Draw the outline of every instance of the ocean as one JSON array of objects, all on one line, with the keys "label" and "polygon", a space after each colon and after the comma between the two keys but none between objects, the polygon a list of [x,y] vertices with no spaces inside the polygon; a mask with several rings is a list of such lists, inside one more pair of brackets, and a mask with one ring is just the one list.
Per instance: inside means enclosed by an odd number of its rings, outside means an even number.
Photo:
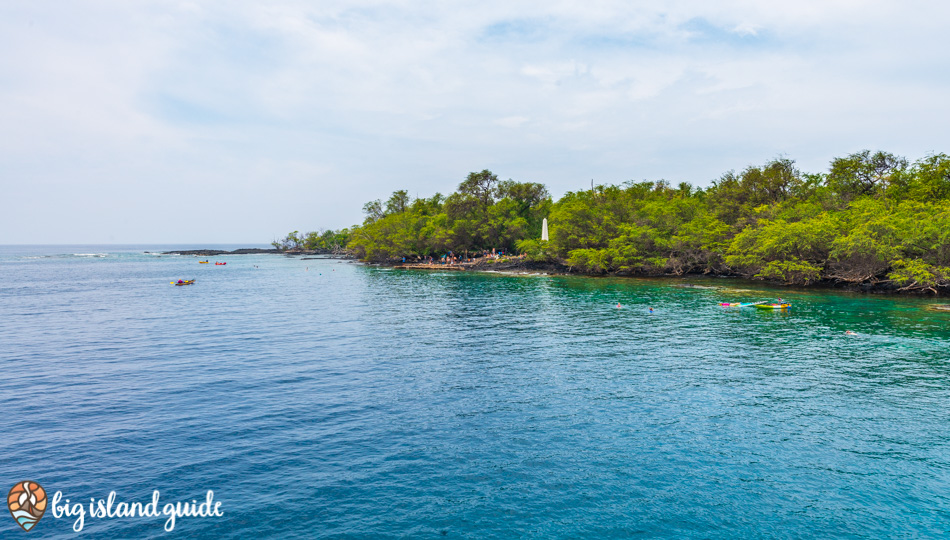
[{"label": "ocean", "polygon": [[[270,538],[946,538],[950,531],[950,314],[931,309],[940,299],[777,288],[731,279],[635,279],[398,270],[334,259],[255,255],[207,257],[228,265],[198,264],[199,258],[156,253],[189,246],[2,246],[0,252],[0,490],[26,480],[40,484],[51,501],[41,520],[25,534],[11,517],[0,521],[0,538]],[[167,516],[93,516],[98,500],[149,503],[157,490],[162,503],[203,503],[211,490],[221,515],[178,517],[172,531],[166,531]],[[720,307],[719,302],[773,300],[781,296],[792,308],[779,311]],[[74,532],[77,516],[51,507],[55,493],[85,508],[82,532]],[[172,286],[179,279],[197,279],[193,286]]]}]

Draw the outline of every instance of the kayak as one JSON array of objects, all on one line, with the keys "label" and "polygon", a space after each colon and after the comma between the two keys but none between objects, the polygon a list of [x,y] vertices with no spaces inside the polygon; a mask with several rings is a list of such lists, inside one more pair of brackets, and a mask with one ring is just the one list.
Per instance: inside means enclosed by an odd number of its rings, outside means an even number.
[{"label": "kayak", "polygon": [[189,285],[193,284],[197,281],[194,279],[190,280],[182,280],[178,282],[171,282],[171,284],[178,286]]},{"label": "kayak", "polygon": [[755,305],[756,308],[765,309],[786,309],[791,305],[788,303],[783,303],[781,304],[759,304]]},{"label": "kayak", "polygon": [[760,302],[748,303],[719,303],[723,307],[743,307],[756,306],[760,305],[764,303],[764,301]]},{"label": "kayak", "polygon": [[201,264],[207,264],[210,262],[207,260],[203,261],[197,261]]},{"label": "kayak", "polygon": [[228,263],[224,262],[215,262],[215,265],[225,265]]}]

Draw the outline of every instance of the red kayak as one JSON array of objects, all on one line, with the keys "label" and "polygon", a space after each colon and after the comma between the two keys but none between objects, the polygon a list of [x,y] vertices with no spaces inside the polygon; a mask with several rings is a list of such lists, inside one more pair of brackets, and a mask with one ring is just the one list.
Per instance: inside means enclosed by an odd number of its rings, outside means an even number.
[{"label": "red kayak", "polygon": [[215,265],[225,265],[228,263],[224,262],[215,262]]}]

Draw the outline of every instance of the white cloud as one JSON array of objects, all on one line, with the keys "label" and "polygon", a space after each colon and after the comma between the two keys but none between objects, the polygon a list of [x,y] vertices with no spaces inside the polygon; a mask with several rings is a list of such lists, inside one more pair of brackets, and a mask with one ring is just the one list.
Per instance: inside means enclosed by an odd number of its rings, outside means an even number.
[{"label": "white cloud", "polygon": [[[556,195],[583,182],[654,178],[704,183],[724,172],[786,153],[807,170],[822,170],[831,157],[864,148],[880,148],[915,157],[938,148],[948,116],[947,35],[943,28],[950,8],[941,3],[810,1],[781,4],[749,0],[649,2],[481,2],[467,5],[423,2],[335,1],[130,3],[105,0],[62,5],[23,1],[5,5],[0,15],[0,186],[19,202],[0,215],[0,242],[267,241],[286,230],[348,225],[359,220],[361,203],[402,187],[421,195],[450,190],[470,171],[490,168],[503,177],[546,182]],[[212,209],[226,201],[229,213],[180,212],[171,226],[161,213],[183,205],[173,186],[188,184],[192,206]],[[75,202],[96,210],[94,221]]]}]

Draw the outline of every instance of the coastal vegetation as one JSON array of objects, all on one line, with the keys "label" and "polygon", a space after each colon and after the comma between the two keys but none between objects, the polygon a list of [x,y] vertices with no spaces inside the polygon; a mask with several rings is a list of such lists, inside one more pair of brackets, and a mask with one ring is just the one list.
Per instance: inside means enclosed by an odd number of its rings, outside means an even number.
[{"label": "coastal vegetation", "polygon": [[[364,204],[365,222],[349,229],[301,235],[295,231],[274,245],[280,249],[292,248],[341,250],[367,261],[419,260],[453,253],[461,256],[495,249],[522,254],[525,261],[563,265],[573,271],[595,274],[642,275],[726,274],[802,286],[821,282],[871,288],[938,293],[950,290],[950,155],[932,154],[913,162],[886,152],[863,151],[832,160],[828,172],[804,173],[784,156],[738,172],[728,171],[704,190],[685,182],[674,186],[665,181],[630,182],[570,192],[554,202],[543,184],[501,181],[491,171],[471,172],[452,194],[412,199],[405,190],[395,191],[388,200]],[[549,220],[550,241],[541,241],[541,220]]]},{"label": "coastal vegetation", "polygon": [[297,231],[292,231],[285,238],[271,242],[272,246],[280,251],[288,251],[303,250],[330,253],[343,253],[349,241],[350,235],[348,228],[337,231],[329,230],[323,230],[316,232],[301,233]]}]

